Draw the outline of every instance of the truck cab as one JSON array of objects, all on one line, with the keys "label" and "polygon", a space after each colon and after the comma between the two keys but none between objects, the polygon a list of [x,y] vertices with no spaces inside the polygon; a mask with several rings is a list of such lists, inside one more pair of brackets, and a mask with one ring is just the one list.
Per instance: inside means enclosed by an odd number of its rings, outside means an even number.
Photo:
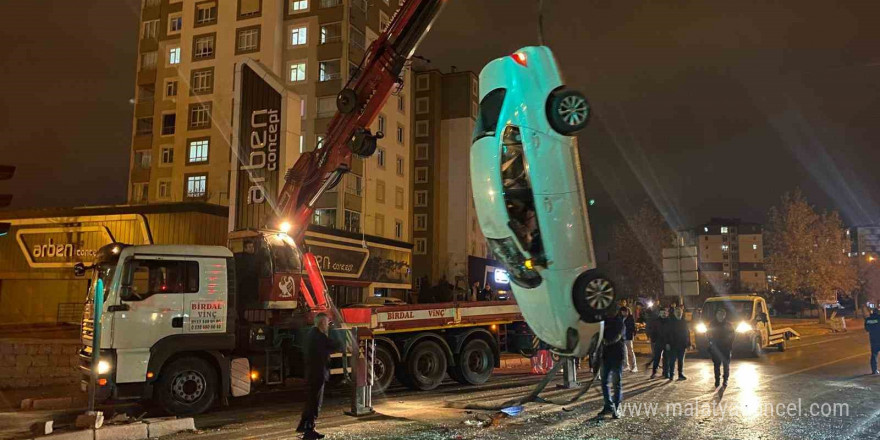
[{"label": "truck cab", "polygon": [[734,351],[757,357],[762,353],[764,348],[771,346],[777,347],[780,351],[784,351],[786,340],[789,336],[790,329],[781,329],[774,331],[771,325],[766,302],[764,298],[753,294],[742,294],[708,298],[702,308],[700,320],[695,324],[696,342],[697,349],[704,354],[708,354],[708,341],[706,336],[709,324],[719,309],[724,308],[727,312],[727,319],[734,327],[736,333],[734,341]]}]

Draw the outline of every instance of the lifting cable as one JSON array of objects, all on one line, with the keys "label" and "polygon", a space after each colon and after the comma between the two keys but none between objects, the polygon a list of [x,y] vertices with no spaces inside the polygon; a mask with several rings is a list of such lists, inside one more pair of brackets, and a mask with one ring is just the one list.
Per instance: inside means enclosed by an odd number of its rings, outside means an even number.
[{"label": "lifting cable", "polygon": [[537,28],[538,32],[538,44],[543,47],[544,45],[543,16],[543,0],[538,0]]}]

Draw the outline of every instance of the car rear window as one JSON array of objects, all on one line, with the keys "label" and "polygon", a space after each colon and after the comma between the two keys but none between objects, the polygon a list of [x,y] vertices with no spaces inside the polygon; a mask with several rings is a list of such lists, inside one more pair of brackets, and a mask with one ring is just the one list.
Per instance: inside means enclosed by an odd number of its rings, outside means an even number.
[{"label": "car rear window", "polygon": [[475,130],[473,136],[473,142],[483,137],[495,135],[501,110],[506,92],[506,89],[500,88],[492,91],[487,94],[480,103],[479,110],[475,123]]}]

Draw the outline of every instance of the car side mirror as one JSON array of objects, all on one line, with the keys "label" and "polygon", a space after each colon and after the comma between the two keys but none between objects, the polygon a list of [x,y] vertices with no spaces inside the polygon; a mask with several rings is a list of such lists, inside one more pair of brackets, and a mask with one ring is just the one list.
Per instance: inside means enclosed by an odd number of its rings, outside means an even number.
[{"label": "car side mirror", "polygon": [[81,262],[77,262],[73,267],[74,273],[76,277],[81,277],[85,275],[86,270],[86,266]]}]

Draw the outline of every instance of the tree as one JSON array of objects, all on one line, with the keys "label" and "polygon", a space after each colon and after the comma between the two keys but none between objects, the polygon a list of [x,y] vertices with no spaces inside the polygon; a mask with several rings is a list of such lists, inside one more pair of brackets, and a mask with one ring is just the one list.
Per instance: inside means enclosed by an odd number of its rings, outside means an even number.
[{"label": "tree", "polygon": [[853,290],[852,294],[855,312],[858,317],[860,306],[864,301],[870,301],[876,303],[880,296],[880,260],[875,256],[869,255],[867,256],[858,256],[854,257],[857,275],[857,287]]},{"label": "tree", "polygon": [[662,259],[662,248],[674,245],[675,235],[661,214],[652,204],[645,202],[634,214],[625,217],[624,222],[613,225],[612,236],[611,257],[609,263],[610,276],[623,296],[636,296],[658,298],[663,294]]},{"label": "tree", "polygon": [[835,211],[820,213],[816,212],[799,190],[783,195],[780,206],[771,208],[767,232],[768,256],[767,260],[768,268],[776,278],[776,284],[779,288],[804,298],[812,296],[822,303],[836,302],[838,292],[848,292],[857,287],[856,269],[846,254],[849,245],[840,216]]}]

